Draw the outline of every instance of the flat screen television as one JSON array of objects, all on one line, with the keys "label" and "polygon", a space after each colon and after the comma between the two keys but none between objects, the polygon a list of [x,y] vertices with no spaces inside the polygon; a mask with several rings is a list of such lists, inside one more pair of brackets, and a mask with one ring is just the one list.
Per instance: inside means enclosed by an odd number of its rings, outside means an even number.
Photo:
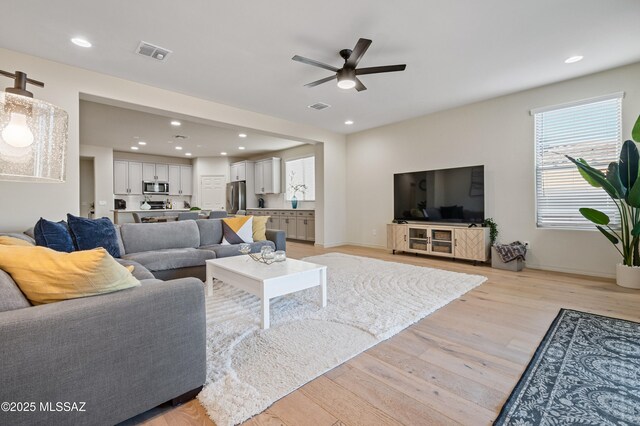
[{"label": "flat screen television", "polygon": [[481,223],[484,219],[484,166],[473,166],[456,168],[394,174],[394,216],[395,220],[424,221],[443,223]]}]

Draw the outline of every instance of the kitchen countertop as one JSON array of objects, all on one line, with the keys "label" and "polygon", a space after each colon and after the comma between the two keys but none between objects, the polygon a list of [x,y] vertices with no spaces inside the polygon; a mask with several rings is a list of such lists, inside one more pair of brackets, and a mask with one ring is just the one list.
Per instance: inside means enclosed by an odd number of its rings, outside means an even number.
[{"label": "kitchen countertop", "polygon": [[249,208],[245,210],[250,211],[255,211],[253,210],[266,211],[270,210],[279,211],[315,211],[315,209],[309,209],[299,208],[295,209],[289,208],[270,208],[267,207],[263,208]]},{"label": "kitchen countertop", "polygon": [[[160,212],[184,212],[193,211],[189,209],[150,209],[146,210],[140,209],[114,209],[110,211],[116,213],[137,213]],[[206,211],[210,211],[208,210],[192,210],[194,211],[202,212]]]}]

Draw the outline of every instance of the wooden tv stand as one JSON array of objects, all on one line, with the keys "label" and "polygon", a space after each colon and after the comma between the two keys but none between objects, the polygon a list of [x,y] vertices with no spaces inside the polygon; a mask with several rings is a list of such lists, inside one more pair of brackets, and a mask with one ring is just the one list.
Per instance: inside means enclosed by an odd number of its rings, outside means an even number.
[{"label": "wooden tv stand", "polygon": [[490,249],[490,241],[489,228],[444,225],[430,224],[394,224],[387,224],[387,248],[392,250],[394,254],[398,251],[469,260],[484,262],[489,259]]}]

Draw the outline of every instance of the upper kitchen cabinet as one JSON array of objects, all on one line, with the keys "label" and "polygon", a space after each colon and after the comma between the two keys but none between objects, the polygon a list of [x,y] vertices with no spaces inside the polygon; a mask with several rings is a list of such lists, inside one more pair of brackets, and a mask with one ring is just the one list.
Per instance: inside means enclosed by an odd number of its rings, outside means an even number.
[{"label": "upper kitchen cabinet", "polygon": [[114,160],[114,194],[119,195],[142,195],[143,168],[142,162],[132,162],[120,160]]},{"label": "upper kitchen cabinet", "polygon": [[169,178],[169,166],[166,164],[143,163],[143,181],[156,181],[167,182]]},{"label": "upper kitchen cabinet", "polygon": [[281,192],[281,158],[267,158],[269,159],[260,160],[255,163],[255,194],[273,194]]},{"label": "upper kitchen cabinet", "polygon": [[192,195],[193,180],[192,173],[192,167],[190,166],[169,165],[168,168],[169,195]]},{"label": "upper kitchen cabinet", "polygon": [[253,162],[245,161],[240,161],[242,162],[237,162],[230,165],[230,182],[241,181],[248,181],[247,167],[252,167]]}]

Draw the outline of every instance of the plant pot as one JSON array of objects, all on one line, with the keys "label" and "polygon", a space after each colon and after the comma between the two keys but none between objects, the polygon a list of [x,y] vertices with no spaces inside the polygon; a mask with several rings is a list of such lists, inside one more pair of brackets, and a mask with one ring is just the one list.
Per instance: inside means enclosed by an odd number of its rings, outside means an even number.
[{"label": "plant pot", "polygon": [[624,287],[629,288],[640,289],[640,267],[631,266],[627,266],[619,263],[616,267],[616,281],[618,285]]},{"label": "plant pot", "polygon": [[291,200],[292,209],[297,209],[298,201],[295,195],[294,195]]}]

